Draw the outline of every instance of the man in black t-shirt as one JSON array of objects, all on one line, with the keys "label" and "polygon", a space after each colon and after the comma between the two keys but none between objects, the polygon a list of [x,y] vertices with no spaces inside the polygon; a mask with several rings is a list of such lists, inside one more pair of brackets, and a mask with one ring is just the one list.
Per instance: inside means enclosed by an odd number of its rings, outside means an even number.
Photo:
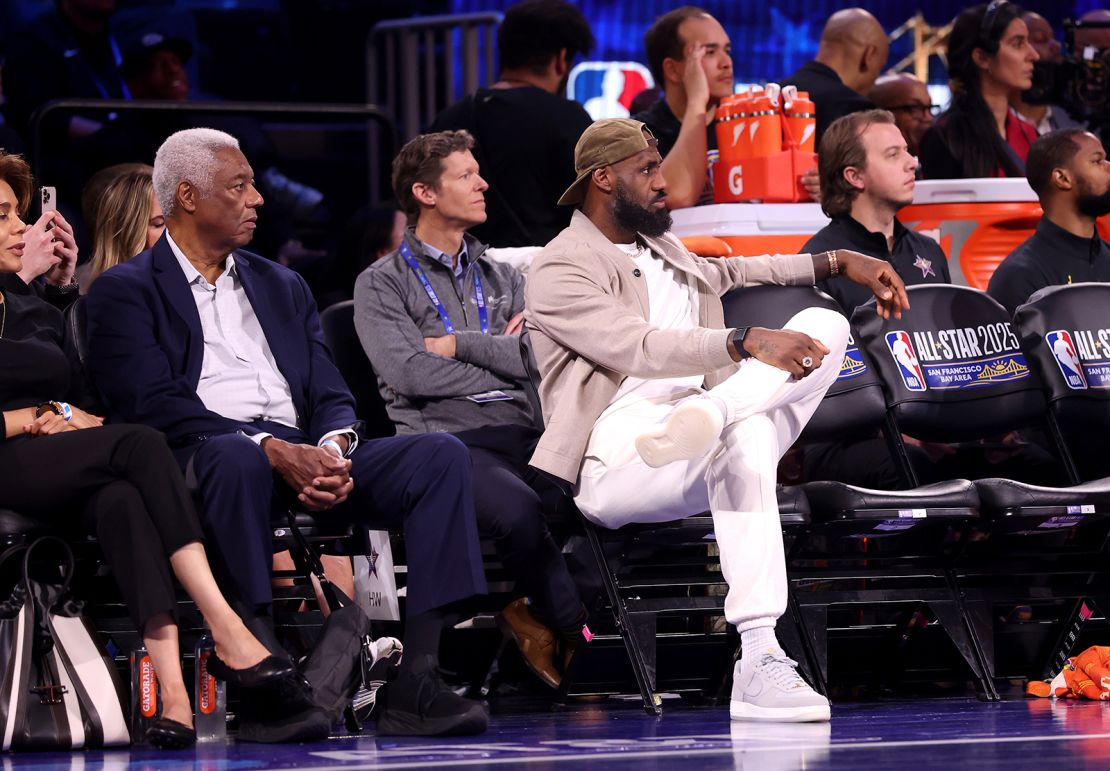
[{"label": "man in black t-shirt", "polygon": [[495,247],[544,245],[569,224],[570,210],[556,205],[559,197],[574,180],[573,167],[574,148],[583,131],[593,121],[583,107],[563,96],[574,57],[592,50],[594,39],[588,23],[576,7],[562,0],[526,0],[509,8],[497,34],[501,68],[498,82],[447,108],[434,119],[430,132],[465,128],[477,139],[473,153],[491,187],[487,199],[487,221],[470,232],[481,241]]},{"label": "man in black t-shirt", "polygon": [[[708,153],[717,149],[714,115],[719,101],[734,93],[730,40],[722,25],[705,10],[693,6],[683,6],[658,17],[645,35],[645,49],[650,69],[663,94],[651,107],[632,116],[648,127],[657,141],[659,153],[663,156],[662,170],[668,184],[667,207],[673,209],[714,202],[709,170]],[[801,175],[801,182],[816,201],[820,197],[816,169]]]},{"label": "man in black t-shirt", "polygon": [[808,93],[816,108],[816,140],[819,144],[825,131],[836,118],[855,112],[874,108],[874,104],[864,96],[872,87],[885,66],[889,55],[889,42],[882,27],[872,14],[861,8],[849,8],[833,13],[824,27],[816,57],[783,81],[783,85],[791,84]]},{"label": "man in black t-shirt", "polygon": [[1100,238],[1095,226],[1096,220],[1110,212],[1110,163],[1103,145],[1095,135],[1081,129],[1073,128],[1055,131],[1038,138],[1031,147],[1026,161],[1026,175],[1030,185],[1037,194],[1044,212],[1034,234],[1019,246],[998,266],[989,283],[988,293],[1003,305],[1011,314],[1036,291],[1048,286],[1087,282],[1110,282],[1110,244]]},{"label": "man in black t-shirt", "polygon": [[700,203],[712,203],[712,191],[708,184],[707,152],[717,148],[715,130],[712,120],[717,103],[734,92],[731,45],[727,34],[719,22],[702,8],[683,6],[657,18],[644,37],[647,58],[653,77],[664,94],[652,107],[633,117],[648,126],[658,143],[658,149],[663,159],[662,171],[668,183],[668,208],[684,208]]},{"label": "man in black t-shirt", "polygon": [[[946,256],[935,239],[905,228],[896,218],[897,212],[913,201],[917,160],[908,152],[907,143],[890,111],[871,110],[842,117],[832,123],[819,145],[819,172],[823,193],[822,208],[832,221],[805,244],[802,251],[814,253],[832,249],[852,249],[890,262],[907,285],[926,283],[951,283]],[[871,294],[857,292],[853,283],[839,277],[820,282],[819,287],[835,298],[849,317],[856,306],[867,302]]]}]

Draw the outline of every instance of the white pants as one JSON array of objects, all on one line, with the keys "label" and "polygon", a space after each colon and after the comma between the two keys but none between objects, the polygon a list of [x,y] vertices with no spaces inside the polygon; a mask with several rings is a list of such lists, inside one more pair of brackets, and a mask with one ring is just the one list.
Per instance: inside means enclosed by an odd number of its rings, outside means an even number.
[{"label": "white pants", "polygon": [[[794,442],[839,373],[850,331],[846,319],[837,312],[811,307],[793,316],[784,328],[806,333],[831,349],[820,367],[799,381],[787,372],[753,359],[746,359],[735,374],[713,389],[661,403],[646,400],[608,415],[594,426],[582,467],[575,502],[583,514],[602,527],[616,528],[632,522],[649,523],[679,519],[709,510],[712,514],[723,575],[729,587],[724,616],[740,630],[773,625],[786,609],[787,590],[783,546],[776,496],[777,465],[782,455]],[[633,444],[635,437],[667,419],[673,408],[685,398],[712,398],[728,412],[718,445],[701,457],[652,469],[643,462]]]}]

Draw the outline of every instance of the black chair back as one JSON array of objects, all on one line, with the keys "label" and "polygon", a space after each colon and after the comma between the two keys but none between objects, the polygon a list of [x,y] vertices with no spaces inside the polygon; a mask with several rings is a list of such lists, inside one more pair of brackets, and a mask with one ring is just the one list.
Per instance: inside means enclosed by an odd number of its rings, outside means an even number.
[{"label": "black chair back", "polygon": [[1032,368],[1037,372],[1045,389],[1048,400],[1062,427],[1069,431],[1081,430],[1105,433],[1110,426],[1110,285],[1101,283],[1083,283],[1050,287],[1038,291],[1023,305],[1017,309],[1014,319],[1015,332]]},{"label": "black chair back", "polygon": [[378,379],[358,337],[354,322],[354,300],[348,300],[328,307],[320,315],[323,334],[337,367],[355,398],[359,418],[364,422],[366,435],[371,438],[395,435],[395,428],[387,413],[385,402],[378,388]]},{"label": "black chair back", "polygon": [[[857,343],[853,331],[836,380],[801,435],[799,442],[838,441],[864,436],[873,436],[884,423],[886,404],[880,380]],[[754,286],[731,291],[722,298],[726,327],[760,326],[770,328],[781,328],[797,313],[809,307],[819,307],[840,313],[837,302],[815,287]]]},{"label": "black chair back", "polygon": [[1005,309],[983,292],[966,287],[933,284],[908,287],[911,308],[899,319],[884,320],[875,313],[875,300],[857,308],[851,319],[870,361],[874,363],[886,390],[888,407],[902,431],[925,441],[954,442],[983,439],[1042,422],[1046,406],[1039,379],[1031,372]]}]

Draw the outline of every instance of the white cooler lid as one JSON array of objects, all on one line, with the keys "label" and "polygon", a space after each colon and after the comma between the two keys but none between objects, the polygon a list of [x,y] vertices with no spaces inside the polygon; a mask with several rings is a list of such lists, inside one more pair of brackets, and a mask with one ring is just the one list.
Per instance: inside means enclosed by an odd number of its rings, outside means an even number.
[{"label": "white cooler lid", "polygon": [[956,180],[919,180],[915,186],[914,204],[922,204],[968,202],[986,203],[997,202],[1037,202],[1038,198],[1029,185],[1026,179],[1022,178],[979,178]]}]

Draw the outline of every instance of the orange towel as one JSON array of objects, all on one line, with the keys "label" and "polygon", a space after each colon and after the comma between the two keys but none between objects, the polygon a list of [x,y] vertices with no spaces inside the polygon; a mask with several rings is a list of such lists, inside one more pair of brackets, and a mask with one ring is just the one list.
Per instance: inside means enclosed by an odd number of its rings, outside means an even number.
[{"label": "orange towel", "polygon": [[1077,656],[1070,658],[1061,672],[1050,681],[1033,681],[1026,686],[1026,693],[1031,696],[1061,698],[1084,698],[1092,700],[1110,700],[1110,646],[1092,646]]}]

